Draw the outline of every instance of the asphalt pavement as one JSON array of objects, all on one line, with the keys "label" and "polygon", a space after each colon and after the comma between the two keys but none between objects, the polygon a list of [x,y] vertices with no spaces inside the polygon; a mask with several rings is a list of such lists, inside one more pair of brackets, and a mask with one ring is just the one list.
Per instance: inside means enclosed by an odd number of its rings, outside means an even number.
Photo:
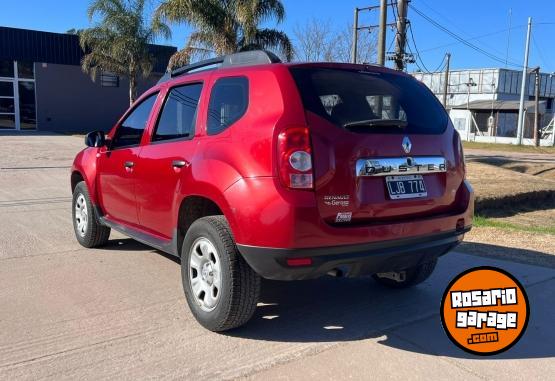
[{"label": "asphalt pavement", "polygon": [[[81,137],[41,134],[0,134],[0,380],[37,379],[231,379],[235,378],[272,379],[508,379],[545,380],[555,373],[555,305],[555,269],[492,259],[454,252],[442,258],[435,272],[428,281],[410,290],[388,290],[368,279],[342,279],[328,278],[299,282],[263,282],[261,301],[253,319],[248,325],[225,334],[210,333],[199,326],[188,309],[183,295],[178,261],[114,232],[106,248],[87,250],[78,245],[72,232],[69,169],[73,155],[84,146]],[[525,287],[531,304],[531,317],[525,336],[510,351],[491,357],[477,357],[461,351],[448,340],[442,329],[439,314],[441,295],[451,279],[466,269],[482,265],[496,266],[511,272]]]}]

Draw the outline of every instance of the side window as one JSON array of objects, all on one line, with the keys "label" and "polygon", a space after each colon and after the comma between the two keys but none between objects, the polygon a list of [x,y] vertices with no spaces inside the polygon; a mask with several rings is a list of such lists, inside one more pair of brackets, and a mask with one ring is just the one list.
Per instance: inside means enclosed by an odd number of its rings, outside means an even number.
[{"label": "side window", "polygon": [[198,105],[202,88],[202,84],[193,84],[176,87],[171,89],[167,97],[157,124],[155,132],[152,139],[154,141],[160,141],[181,138],[193,137],[194,133]]},{"label": "side window", "polygon": [[244,77],[230,77],[217,80],[212,89],[209,105],[208,112],[207,132],[211,135],[219,133],[224,130],[242,117],[247,110],[249,93],[248,90],[248,79]]},{"label": "side window", "polygon": [[158,93],[155,93],[150,96],[140,103],[125,119],[117,129],[112,143],[110,148],[115,149],[120,147],[133,146],[139,145],[143,132],[146,127],[150,113],[157,97]]}]

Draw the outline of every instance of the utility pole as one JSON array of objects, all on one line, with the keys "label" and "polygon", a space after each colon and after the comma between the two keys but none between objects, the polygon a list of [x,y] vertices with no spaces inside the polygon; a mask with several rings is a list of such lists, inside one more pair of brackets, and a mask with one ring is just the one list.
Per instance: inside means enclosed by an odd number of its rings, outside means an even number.
[{"label": "utility pole", "polygon": [[357,55],[358,35],[358,20],[359,8],[355,8],[354,13],[353,31],[352,54],[351,60],[355,65],[357,62]]},{"label": "utility pole", "polygon": [[395,68],[402,71],[404,69],[405,57],[406,30],[407,11],[408,5],[408,0],[398,0],[397,3],[398,10],[397,29],[395,48]]},{"label": "utility pole", "polygon": [[381,0],[380,5],[380,20],[379,24],[378,47],[378,52],[377,61],[378,65],[383,66],[385,65],[386,34],[387,14],[387,0]]},{"label": "utility pole", "polygon": [[[387,23],[387,7],[395,5],[391,2],[387,4],[387,0],[381,0],[380,5],[376,6],[371,6],[359,8],[355,8],[354,14],[353,33],[353,37],[351,53],[351,63],[357,63],[358,59],[358,32],[364,30],[370,32],[379,27],[378,46],[378,54],[377,59],[379,65],[384,66],[385,56],[386,26],[395,26],[395,23]],[[359,25],[359,14],[363,11],[373,11],[379,8],[380,10],[380,25]]]},{"label": "utility pole", "polygon": [[522,145],[523,134],[524,118],[524,114],[525,96],[527,92],[526,84],[528,76],[528,70],[529,48],[531,32],[532,19],[529,16],[528,20],[527,35],[526,40],[524,61],[524,65],[522,74],[521,87],[520,101],[518,117],[517,134],[517,144]]},{"label": "utility pole", "polygon": [[536,67],[533,71],[535,74],[535,103],[534,126],[534,130],[533,134],[534,138],[534,143],[537,148],[540,144],[540,131],[539,110],[539,106],[540,84],[540,68]]},{"label": "utility pole", "polygon": [[447,108],[447,96],[449,84],[449,80],[450,62],[451,55],[450,53],[446,53],[446,67],[444,80],[443,97],[443,104],[444,108]]}]

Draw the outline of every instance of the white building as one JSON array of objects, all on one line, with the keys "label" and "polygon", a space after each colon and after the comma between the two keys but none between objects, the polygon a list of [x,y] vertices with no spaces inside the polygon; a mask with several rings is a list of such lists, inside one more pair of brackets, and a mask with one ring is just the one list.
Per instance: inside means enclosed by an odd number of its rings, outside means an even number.
[{"label": "white building", "polygon": [[[522,71],[498,68],[485,69],[455,70],[450,71],[447,95],[447,108],[455,126],[464,140],[505,143],[517,143],[516,135],[522,75]],[[542,128],[540,136],[542,145],[554,145],[553,121],[555,104],[555,74],[540,73],[540,103],[539,112],[540,124]],[[535,74],[530,73],[527,83],[527,93],[525,99],[525,109],[524,144],[533,144]],[[443,99],[445,72],[429,73],[415,72],[413,76],[428,86],[442,102]]]}]

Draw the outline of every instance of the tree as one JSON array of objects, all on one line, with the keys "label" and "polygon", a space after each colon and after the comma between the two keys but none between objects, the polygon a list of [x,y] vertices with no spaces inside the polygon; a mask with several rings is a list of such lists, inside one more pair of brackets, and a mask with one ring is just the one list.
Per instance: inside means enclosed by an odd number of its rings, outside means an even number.
[{"label": "tree", "polygon": [[188,38],[185,48],[174,55],[170,61],[170,68],[189,63],[194,56],[201,56],[209,54],[224,55],[246,50],[265,49],[274,49],[288,61],[292,58],[293,50],[290,40],[284,32],[273,29],[259,27],[264,22],[275,20],[279,23],[283,21],[285,14],[285,10],[281,0],[164,0],[154,13],[156,22],[164,21],[173,23],[186,22],[196,29]]},{"label": "tree", "polygon": [[169,38],[171,34],[168,26],[159,21],[149,24],[145,21],[144,10],[146,0],[93,0],[88,9],[88,17],[91,22],[98,16],[99,20],[93,27],[79,31],[80,45],[86,53],[82,60],[82,67],[83,71],[90,74],[95,81],[98,70],[106,71],[127,78],[129,82],[129,97],[131,105],[137,97],[137,84],[141,76],[147,78],[152,70],[155,58],[149,51],[149,44],[153,43],[158,36]]},{"label": "tree", "polygon": [[[316,19],[312,19],[301,25],[297,24],[294,28],[294,34],[296,41],[294,49],[296,59],[303,61],[324,61],[347,62],[351,62],[352,38],[352,25],[346,25],[339,30],[334,30],[333,26],[330,21]],[[357,55],[357,62],[364,62],[369,63],[375,61],[376,49],[376,34],[365,31],[359,32]]]},{"label": "tree", "polygon": [[294,49],[295,51],[295,58],[300,61],[334,61],[335,55],[335,43],[338,38],[333,32],[330,21],[324,21],[313,18],[307,21],[304,25],[298,24],[293,27],[293,32],[296,42]]}]

